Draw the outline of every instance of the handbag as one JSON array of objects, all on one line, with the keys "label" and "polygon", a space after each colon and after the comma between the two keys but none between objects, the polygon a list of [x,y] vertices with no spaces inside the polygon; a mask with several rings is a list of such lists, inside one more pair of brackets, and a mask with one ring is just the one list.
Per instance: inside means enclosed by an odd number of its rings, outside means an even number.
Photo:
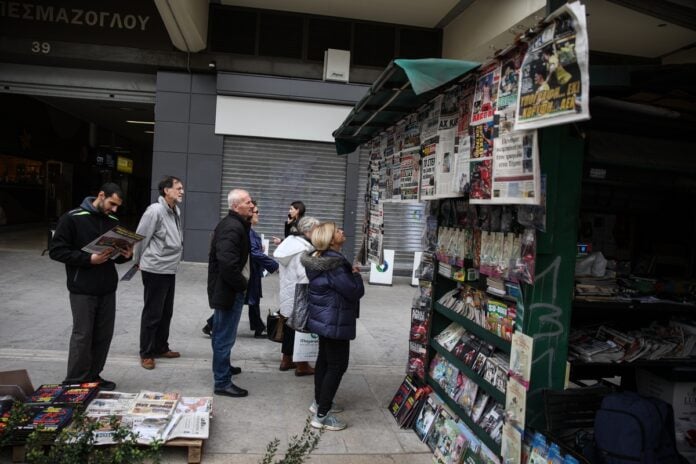
[{"label": "handbag", "polygon": [[275,342],[282,343],[284,334],[284,328],[287,318],[282,315],[278,312],[272,314],[269,309],[266,321],[266,327],[268,339]]},{"label": "handbag", "polygon": [[297,283],[295,289],[293,311],[289,317],[287,322],[288,326],[297,331],[303,332],[306,331],[306,327],[309,316],[309,308],[308,304],[309,298],[309,284],[305,283]]}]

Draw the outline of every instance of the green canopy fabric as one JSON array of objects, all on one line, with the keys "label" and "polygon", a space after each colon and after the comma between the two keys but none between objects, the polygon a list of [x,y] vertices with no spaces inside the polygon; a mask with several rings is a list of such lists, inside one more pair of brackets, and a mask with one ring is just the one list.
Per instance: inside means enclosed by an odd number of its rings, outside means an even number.
[{"label": "green canopy fabric", "polygon": [[435,89],[461,76],[478,67],[479,63],[459,60],[441,59],[419,59],[415,60],[403,59],[397,59],[393,62],[405,71],[407,77],[415,94],[419,95],[431,90]]},{"label": "green canopy fabric", "polygon": [[359,145],[373,138],[376,134],[393,125],[443,90],[469,72],[480,67],[479,63],[459,60],[437,59],[420,59],[414,60],[398,59],[391,62],[370,88],[365,96],[356,105],[339,128],[333,132],[338,155],[354,152]]}]

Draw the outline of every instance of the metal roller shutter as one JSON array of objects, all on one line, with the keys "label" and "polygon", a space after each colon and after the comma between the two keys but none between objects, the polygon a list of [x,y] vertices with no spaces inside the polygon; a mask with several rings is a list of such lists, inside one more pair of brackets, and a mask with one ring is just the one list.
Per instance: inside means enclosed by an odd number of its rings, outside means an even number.
[{"label": "metal roller shutter", "polygon": [[[316,217],[322,221],[333,221],[342,226],[345,201],[346,158],[336,155],[334,144],[326,143],[243,137],[225,136],[222,180],[221,217],[228,213],[227,194],[232,188],[241,188],[249,191],[253,198],[259,202],[260,221],[255,230],[268,238],[272,236],[283,237],[288,208],[293,201],[303,201],[307,210],[306,214]],[[275,247],[271,243],[271,252]]]},{"label": "metal roller shutter", "polygon": [[[425,203],[384,203],[384,230],[383,249],[395,249],[395,271],[408,271],[409,276],[413,263],[413,252],[422,250],[421,237],[424,224],[424,209]],[[369,161],[369,150],[361,148],[359,159],[359,180],[358,191],[361,197],[358,202],[356,217],[356,233],[361,232],[365,211],[365,205],[363,197],[367,187],[367,173]],[[356,257],[361,245],[362,236],[356,238]]]}]

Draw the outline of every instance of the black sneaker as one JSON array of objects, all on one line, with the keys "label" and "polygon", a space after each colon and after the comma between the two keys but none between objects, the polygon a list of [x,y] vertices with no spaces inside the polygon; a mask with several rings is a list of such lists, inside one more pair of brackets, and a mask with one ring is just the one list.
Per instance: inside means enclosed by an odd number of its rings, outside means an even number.
[{"label": "black sneaker", "polygon": [[210,336],[212,331],[211,329],[212,329],[210,325],[206,324],[202,329],[202,332],[206,335]]},{"label": "black sneaker", "polygon": [[231,373],[231,375],[237,375],[241,373],[242,371],[240,367],[237,367],[230,365]]},{"label": "black sneaker", "polygon": [[111,391],[115,390],[116,386],[116,383],[111,381],[106,380],[100,377],[96,378],[96,382],[99,382],[99,389],[107,391]]}]

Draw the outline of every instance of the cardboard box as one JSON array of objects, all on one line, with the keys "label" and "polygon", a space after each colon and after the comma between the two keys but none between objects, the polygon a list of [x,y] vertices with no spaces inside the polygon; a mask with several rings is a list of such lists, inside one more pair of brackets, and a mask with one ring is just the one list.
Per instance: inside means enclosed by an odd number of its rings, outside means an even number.
[{"label": "cardboard box", "polygon": [[31,382],[28,372],[25,370],[16,370],[14,371],[8,371],[0,372],[0,396],[10,395],[24,402],[28,396],[32,394],[35,390]]},{"label": "cardboard box", "polygon": [[637,389],[640,394],[647,396],[653,396],[661,399],[671,404],[674,410],[675,418],[682,417],[696,420],[696,381],[690,376],[685,378],[678,375],[661,375],[642,369],[636,369],[636,379]]},{"label": "cardboard box", "polygon": [[636,382],[638,392],[643,395],[656,397],[671,404],[674,410],[675,432],[678,451],[691,462],[696,462],[696,412],[696,382],[694,378],[694,372],[687,372],[685,376],[680,376],[678,372],[667,372],[664,376],[640,369],[636,369]]}]

